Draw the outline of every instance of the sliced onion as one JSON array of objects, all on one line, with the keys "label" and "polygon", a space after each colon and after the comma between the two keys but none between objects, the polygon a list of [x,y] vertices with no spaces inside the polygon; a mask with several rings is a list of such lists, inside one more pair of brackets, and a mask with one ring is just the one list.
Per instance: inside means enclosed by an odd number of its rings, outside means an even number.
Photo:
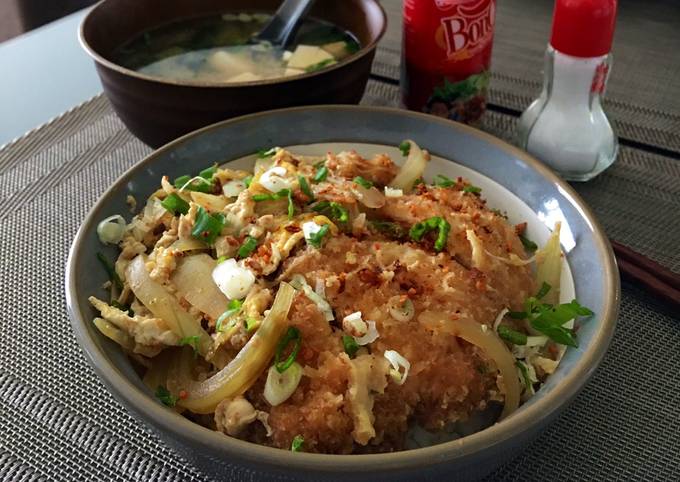
[{"label": "sliced onion", "polygon": [[397,175],[390,184],[391,187],[401,189],[407,193],[411,191],[416,180],[422,176],[426,168],[427,160],[425,154],[413,140],[408,140],[410,147],[409,154],[405,163],[400,169]]},{"label": "sliced onion", "polygon": [[101,333],[124,348],[131,351],[134,349],[135,343],[133,339],[125,332],[103,318],[97,317],[92,321]]},{"label": "sliced onion", "polygon": [[171,278],[179,294],[194,307],[206,314],[214,321],[228,309],[228,300],[213,281],[212,274],[217,262],[208,254],[202,253],[185,257],[180,260]]},{"label": "sliced onion", "polygon": [[232,258],[221,263],[214,268],[212,272],[212,278],[220,291],[230,299],[241,299],[246,296],[255,282],[256,278],[252,271],[246,267],[242,262],[238,262]]},{"label": "sliced onion", "polygon": [[97,233],[100,240],[103,244],[118,244],[121,240],[125,231],[126,225],[124,218],[121,215],[117,214],[106,218],[99,223],[97,227]]},{"label": "sliced onion", "polygon": [[283,373],[279,373],[275,366],[271,366],[269,370],[263,394],[266,401],[272,406],[277,406],[284,402],[294,393],[298,386],[302,377],[303,369],[297,362],[293,362]]},{"label": "sliced onion", "polygon": [[275,166],[264,172],[259,179],[259,182],[263,187],[271,192],[278,192],[284,189],[292,189],[292,181],[285,177],[287,174],[287,170],[281,166]]},{"label": "sliced onion", "polygon": [[147,258],[143,255],[139,255],[131,261],[126,270],[126,278],[129,283],[130,287],[137,299],[157,317],[163,319],[177,336],[181,338],[199,336],[198,351],[204,357],[212,345],[212,341],[210,337],[201,326],[198,320],[185,311],[176,298],[167,291],[162,285],[151,279],[145,265]]},{"label": "sliced onion", "polygon": [[[411,366],[409,361],[395,350],[386,350],[384,353],[384,357],[389,361],[392,367],[390,374],[395,381],[400,385],[404,384],[407,378]],[[401,368],[403,368],[403,372],[402,374]]]},{"label": "sliced onion", "polygon": [[260,327],[232,361],[216,374],[201,382],[193,382],[187,387],[188,397],[177,403],[195,413],[206,414],[214,412],[215,408],[220,401],[240,395],[247,391],[258,378],[270,361],[281,337],[288,326],[287,317],[296,291],[288,284],[282,281],[272,306]]},{"label": "sliced onion", "polygon": [[523,259],[518,256],[514,253],[509,253],[508,259],[501,256],[497,256],[491,253],[487,250],[484,250],[486,255],[496,260],[512,266],[524,266],[534,262],[535,256],[527,259]]},{"label": "sliced onion", "polygon": [[555,304],[559,303],[561,273],[562,269],[562,255],[560,245],[560,235],[561,223],[557,222],[553,231],[548,241],[535,255],[537,264],[536,277],[539,288],[544,282],[549,284],[551,288],[543,299],[546,303]]},{"label": "sliced onion", "polygon": [[508,416],[518,408],[520,399],[520,385],[515,366],[515,360],[503,341],[497,335],[493,330],[482,330],[482,325],[471,320],[465,319],[451,320],[450,323],[455,335],[474,345],[482,349],[488,357],[494,361],[498,368],[503,380],[503,386],[499,387],[505,393],[505,401],[503,410],[500,417],[502,419]]},{"label": "sliced onion", "polygon": [[242,180],[234,179],[223,184],[222,189],[223,195],[229,197],[237,197],[240,193],[246,189],[246,183]]},{"label": "sliced onion", "polygon": [[[324,316],[327,322],[335,319],[332,308],[326,299],[313,290],[304,277],[299,274],[294,274],[291,280],[291,284],[295,289],[303,291],[306,297],[316,305],[319,310]],[[317,287],[319,286],[317,279]]]},{"label": "sliced onion", "polygon": [[486,252],[479,238],[476,234],[473,229],[466,229],[466,235],[467,239],[471,246],[472,255],[471,253],[472,263],[473,267],[481,270],[485,267],[486,261]]},{"label": "sliced onion", "polygon": [[384,191],[385,197],[395,198],[402,197],[404,193],[402,189],[394,188],[388,187],[390,186],[385,186]]},{"label": "sliced onion", "polygon": [[373,342],[380,336],[376,328],[376,322],[371,320],[365,320],[368,327],[366,334],[360,337],[354,337],[357,344],[361,346],[364,346]]},{"label": "sliced onion", "polygon": [[227,204],[227,200],[223,197],[211,194],[195,191],[191,191],[190,195],[193,202],[197,204],[202,207],[208,211],[213,212],[221,212]]},{"label": "sliced onion", "polygon": [[495,320],[493,326],[493,330],[496,331],[498,330],[498,327],[505,316],[509,311],[506,307],[500,311]]},{"label": "sliced onion", "polygon": [[365,206],[372,209],[376,209],[380,208],[384,206],[386,202],[385,196],[377,189],[374,186],[368,189],[358,184],[354,184],[352,189],[357,196],[359,201]]},{"label": "sliced onion", "polygon": [[195,238],[192,237],[188,238],[181,238],[177,240],[172,244],[170,248],[174,251],[183,252],[201,249],[207,249],[208,247],[205,242]]},{"label": "sliced onion", "polygon": [[401,296],[395,296],[390,299],[388,304],[389,308],[389,313],[395,320],[403,322],[407,322],[411,320],[415,314],[415,309],[412,301],[408,298],[402,302],[401,300]]},{"label": "sliced onion", "polygon": [[527,341],[525,345],[525,346],[530,347],[543,347],[548,342],[549,338],[546,336],[540,335],[536,335],[538,336],[527,336]]},{"label": "sliced onion", "polygon": [[366,322],[362,319],[362,313],[358,311],[344,317],[342,321],[342,327],[345,332],[356,338],[361,337],[366,335],[368,331],[368,326]]}]

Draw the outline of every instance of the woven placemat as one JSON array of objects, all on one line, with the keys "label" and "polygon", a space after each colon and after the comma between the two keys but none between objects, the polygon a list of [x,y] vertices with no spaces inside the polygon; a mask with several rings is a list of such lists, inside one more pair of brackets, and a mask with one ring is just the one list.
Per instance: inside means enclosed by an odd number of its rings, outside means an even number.
[{"label": "woven placemat", "polygon": [[[138,422],[112,398],[87,363],[71,331],[64,300],[64,268],[68,247],[82,219],[101,193],[127,168],[151,151],[126,131],[103,97],[98,97],[0,150],[0,194],[4,208],[0,214],[0,287],[0,479],[5,480],[158,480],[162,481],[209,480]],[[615,338],[601,368],[567,412],[518,458],[496,473],[491,480],[572,480],[576,479],[677,480],[680,476],[680,416],[680,322],[635,288],[624,284],[621,315]],[[580,188],[611,234],[678,271],[680,264],[677,223],[668,223],[668,217],[680,209],[680,170],[676,161],[624,148],[616,165],[596,180]],[[364,102],[390,105],[397,101],[396,87],[371,81]],[[492,112],[485,117],[485,129],[511,139],[516,119]],[[251,480],[242,474],[225,474],[225,480]]]},{"label": "woven placemat", "polygon": [[[631,141],[680,152],[680,28],[680,2],[669,0],[639,1],[620,2],[613,51],[613,63],[605,101],[605,108],[619,136]],[[489,102],[503,108],[522,112],[540,93],[545,49],[549,38],[554,0],[498,0],[492,63],[492,77]],[[398,81],[401,56],[401,0],[382,0],[390,21],[387,33],[380,46],[373,69],[375,74]]]}]

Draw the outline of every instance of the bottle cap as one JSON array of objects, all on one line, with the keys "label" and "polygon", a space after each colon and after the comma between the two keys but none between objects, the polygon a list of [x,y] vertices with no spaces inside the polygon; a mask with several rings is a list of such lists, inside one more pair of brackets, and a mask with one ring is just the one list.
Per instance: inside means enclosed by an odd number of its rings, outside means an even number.
[{"label": "bottle cap", "polygon": [[617,0],[556,0],[553,18],[552,31],[550,43],[555,50],[568,55],[579,57],[596,57],[604,55],[610,52],[613,38],[617,5]]}]

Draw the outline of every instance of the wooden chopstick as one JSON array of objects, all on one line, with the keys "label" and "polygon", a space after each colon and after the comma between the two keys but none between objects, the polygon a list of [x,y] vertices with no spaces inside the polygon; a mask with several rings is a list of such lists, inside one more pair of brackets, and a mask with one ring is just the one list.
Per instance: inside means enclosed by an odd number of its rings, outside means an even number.
[{"label": "wooden chopstick", "polygon": [[629,280],[644,288],[656,297],[666,302],[675,307],[680,308],[680,275],[628,247],[614,240],[610,240],[614,252],[616,256],[620,273],[622,278]]}]

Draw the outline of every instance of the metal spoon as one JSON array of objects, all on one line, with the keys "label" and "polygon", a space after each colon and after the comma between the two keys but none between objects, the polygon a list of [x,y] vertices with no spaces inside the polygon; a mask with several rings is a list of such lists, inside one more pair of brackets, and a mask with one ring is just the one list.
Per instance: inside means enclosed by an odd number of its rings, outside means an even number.
[{"label": "metal spoon", "polygon": [[314,0],[285,0],[264,28],[258,34],[254,36],[252,41],[255,43],[264,42],[268,42],[277,47],[284,48],[289,40],[293,37],[299,26],[300,20],[309,10],[314,2]]}]

